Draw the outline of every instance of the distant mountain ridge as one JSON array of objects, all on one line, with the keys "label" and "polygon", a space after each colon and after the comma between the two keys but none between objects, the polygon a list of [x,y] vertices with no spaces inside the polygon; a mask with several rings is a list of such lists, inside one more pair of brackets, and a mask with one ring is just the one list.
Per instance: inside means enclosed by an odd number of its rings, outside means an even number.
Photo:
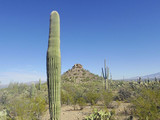
[{"label": "distant mountain ridge", "polygon": [[0,89],[7,88],[8,86],[8,84],[0,84]]},{"label": "distant mountain ridge", "polygon": [[[16,83],[21,84],[25,84],[29,86],[33,84],[33,83],[36,84],[40,82],[38,81],[32,81],[28,82],[21,83],[15,82],[13,82],[13,84]],[[8,87],[10,83],[8,84],[0,84],[0,89],[7,88]],[[42,84],[46,82],[47,81],[41,81]]]},{"label": "distant mountain ridge", "polygon": [[156,73],[143,76],[140,76],[129,78],[130,80],[133,79],[134,80],[139,78],[140,77],[143,79],[148,79],[148,78],[150,79],[154,79],[156,77],[158,79],[160,79],[160,72]]}]

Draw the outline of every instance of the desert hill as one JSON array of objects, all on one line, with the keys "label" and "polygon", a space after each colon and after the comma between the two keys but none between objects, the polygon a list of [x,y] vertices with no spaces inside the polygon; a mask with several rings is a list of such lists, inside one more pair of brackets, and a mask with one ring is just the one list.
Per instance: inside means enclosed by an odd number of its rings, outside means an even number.
[{"label": "desert hill", "polygon": [[80,64],[75,64],[74,66],[63,74],[62,75],[62,82],[73,82],[78,83],[83,82],[87,82],[92,80],[92,81],[101,79],[101,77],[98,77],[100,76],[94,74],[83,68],[84,67]]}]

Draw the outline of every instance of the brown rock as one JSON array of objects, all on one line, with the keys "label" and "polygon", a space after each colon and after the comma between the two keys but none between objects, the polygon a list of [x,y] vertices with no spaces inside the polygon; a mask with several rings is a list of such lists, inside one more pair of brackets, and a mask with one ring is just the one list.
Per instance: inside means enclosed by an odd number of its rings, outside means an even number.
[{"label": "brown rock", "polygon": [[71,68],[73,69],[78,68],[82,69],[84,67],[80,64],[76,64]]}]

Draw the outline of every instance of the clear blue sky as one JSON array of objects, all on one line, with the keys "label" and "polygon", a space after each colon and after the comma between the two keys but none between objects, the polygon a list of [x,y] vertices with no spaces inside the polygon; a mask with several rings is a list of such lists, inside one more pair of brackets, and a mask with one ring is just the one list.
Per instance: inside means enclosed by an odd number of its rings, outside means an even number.
[{"label": "clear blue sky", "polygon": [[101,68],[106,57],[108,67],[110,67],[114,79],[120,79],[124,76],[126,78],[160,72],[160,0],[0,0],[0,81],[3,83],[7,83],[11,81],[25,82],[41,79],[46,81],[46,55],[49,31],[49,16],[52,10],[56,10],[59,12],[61,21],[61,45],[62,67],[62,73],[71,68],[76,63],[83,64],[84,68],[96,74],[101,74]]}]

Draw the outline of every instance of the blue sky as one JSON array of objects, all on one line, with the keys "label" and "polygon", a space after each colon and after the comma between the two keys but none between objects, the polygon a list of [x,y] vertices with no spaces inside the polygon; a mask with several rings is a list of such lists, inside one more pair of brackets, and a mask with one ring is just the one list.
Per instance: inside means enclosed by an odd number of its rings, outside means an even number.
[{"label": "blue sky", "polygon": [[46,55],[49,31],[49,18],[52,10],[56,10],[59,12],[61,21],[61,45],[62,67],[62,73],[71,68],[76,63],[82,64],[84,68],[96,74],[101,74],[101,69],[105,57],[114,79],[120,79],[124,77],[126,78],[160,72],[159,68],[160,64],[160,6],[160,0],[84,0],[19,0],[0,0],[0,79],[1,83],[8,83],[12,81],[25,82],[41,79],[46,81]]}]

